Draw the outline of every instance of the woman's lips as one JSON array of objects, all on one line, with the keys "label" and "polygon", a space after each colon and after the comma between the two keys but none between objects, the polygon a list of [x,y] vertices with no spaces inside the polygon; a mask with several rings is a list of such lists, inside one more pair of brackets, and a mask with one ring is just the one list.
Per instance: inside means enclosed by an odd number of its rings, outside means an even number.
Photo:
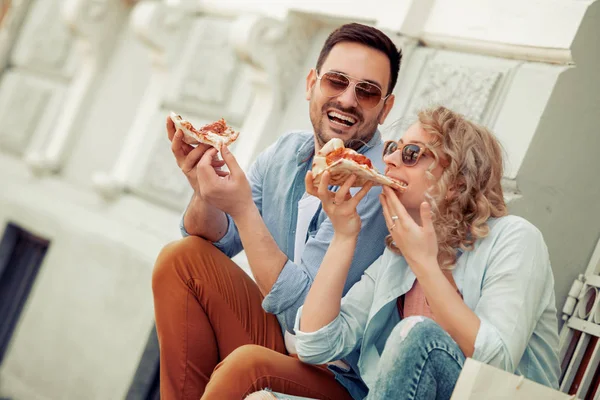
[{"label": "woman's lips", "polygon": [[408,182],[400,178],[395,177],[389,174],[389,169],[386,169],[385,174],[387,177],[397,182],[402,186],[405,188],[408,187]]}]

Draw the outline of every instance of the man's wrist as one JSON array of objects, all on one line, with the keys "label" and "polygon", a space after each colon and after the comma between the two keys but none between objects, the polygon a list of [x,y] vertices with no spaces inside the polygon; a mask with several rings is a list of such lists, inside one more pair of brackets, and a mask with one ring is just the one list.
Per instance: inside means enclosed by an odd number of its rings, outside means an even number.
[{"label": "man's wrist", "polygon": [[226,234],[228,227],[227,215],[222,211],[206,202],[198,193],[194,192],[183,217],[183,228],[189,235],[198,236],[212,242],[217,242]]}]

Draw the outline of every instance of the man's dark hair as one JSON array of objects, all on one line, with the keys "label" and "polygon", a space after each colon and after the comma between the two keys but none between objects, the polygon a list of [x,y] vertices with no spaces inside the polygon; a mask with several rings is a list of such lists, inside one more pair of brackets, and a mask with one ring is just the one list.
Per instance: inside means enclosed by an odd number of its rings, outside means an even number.
[{"label": "man's dark hair", "polygon": [[390,94],[393,90],[396,84],[397,80],[402,56],[402,52],[395,45],[390,38],[378,29],[366,25],[355,23],[351,23],[340,26],[330,34],[325,42],[317,60],[316,70],[319,74],[322,66],[333,47],[337,44],[343,42],[350,42],[359,43],[382,52],[387,56],[390,62],[390,80],[388,90],[386,94]]}]

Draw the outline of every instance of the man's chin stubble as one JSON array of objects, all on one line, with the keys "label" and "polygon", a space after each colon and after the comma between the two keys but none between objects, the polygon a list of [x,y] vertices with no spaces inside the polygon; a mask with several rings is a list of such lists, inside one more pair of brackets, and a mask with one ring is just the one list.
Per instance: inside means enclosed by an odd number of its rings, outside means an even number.
[{"label": "man's chin stubble", "polygon": [[[348,140],[344,140],[344,145],[346,148],[350,148],[354,150],[359,150],[363,146],[367,144],[372,138],[375,132],[374,130],[372,133],[366,135],[358,134],[358,136]],[[321,147],[327,142],[331,139],[326,137],[323,133],[325,129],[321,123],[321,129],[316,134],[319,143]]]}]

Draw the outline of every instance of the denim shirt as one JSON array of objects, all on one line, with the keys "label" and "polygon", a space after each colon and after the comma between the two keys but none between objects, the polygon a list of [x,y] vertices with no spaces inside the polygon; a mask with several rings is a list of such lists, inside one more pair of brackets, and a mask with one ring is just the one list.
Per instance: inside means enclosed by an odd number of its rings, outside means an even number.
[{"label": "denim shirt", "polygon": [[[311,168],[315,150],[313,132],[301,131],[284,135],[259,155],[248,171],[247,176],[252,189],[253,199],[260,212],[265,224],[279,247],[288,258],[277,280],[261,304],[266,312],[276,314],[283,330],[292,332],[297,309],[303,304],[333,236],[332,224],[320,206],[312,220],[307,233],[307,239],[300,263],[293,263],[298,206],[299,201],[305,192],[305,175]],[[365,269],[380,256],[384,248],[384,241],[387,231],[379,199],[381,187],[373,187],[358,205],[358,212],[361,218],[362,226],[352,264],[344,290],[344,294],[360,279]],[[243,249],[239,234],[232,218],[228,216],[228,228],[226,234],[214,245],[231,258]],[[382,158],[383,144],[378,130],[371,140],[358,151],[371,159],[374,167],[380,171],[384,169]],[[184,230],[182,217],[180,225],[183,237],[188,235]]]},{"label": "denim shirt", "polygon": [[[556,389],[559,377],[558,340],[558,326],[554,290],[554,280],[545,243],[538,229],[521,217],[507,216],[487,221],[490,228],[489,235],[475,243],[474,249],[460,254],[452,274],[466,305],[480,318],[480,327],[476,338],[473,359],[511,372]],[[382,256],[366,270],[362,278],[343,298],[339,315],[331,322],[317,331],[306,333],[299,330],[302,307],[298,311],[296,322],[296,349],[301,360],[313,364],[321,364],[342,358],[355,363],[351,365],[360,375],[367,387],[371,387],[375,381],[380,357],[390,332],[399,321],[396,299],[407,292],[413,285],[415,276],[403,257],[386,249]],[[359,391],[355,383],[342,379],[338,378],[355,398],[362,398],[365,394],[356,395]]]}]

